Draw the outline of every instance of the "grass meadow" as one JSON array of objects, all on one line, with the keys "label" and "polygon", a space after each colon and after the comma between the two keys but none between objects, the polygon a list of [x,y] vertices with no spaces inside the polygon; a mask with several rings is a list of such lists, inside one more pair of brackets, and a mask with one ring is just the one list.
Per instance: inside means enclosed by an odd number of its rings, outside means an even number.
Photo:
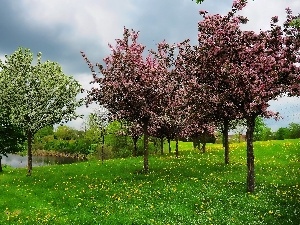
[{"label": "grass meadow", "polygon": [[192,149],[192,143],[179,143],[180,155],[178,159],[172,154],[152,155],[149,160],[150,173],[146,174],[141,173],[142,165],[142,157],[134,158],[108,160],[104,162],[94,160],[76,164],[39,167],[35,168],[31,177],[26,177],[26,169],[14,169],[6,167],[0,175],[0,224],[111,224],[205,224],[235,224],[270,224],[274,225],[295,224],[300,225],[300,140],[258,142],[254,144],[256,172],[256,189],[254,194],[246,193],[246,143],[231,144],[230,165],[224,165],[222,146],[217,144],[207,144],[207,152],[203,154]]}]

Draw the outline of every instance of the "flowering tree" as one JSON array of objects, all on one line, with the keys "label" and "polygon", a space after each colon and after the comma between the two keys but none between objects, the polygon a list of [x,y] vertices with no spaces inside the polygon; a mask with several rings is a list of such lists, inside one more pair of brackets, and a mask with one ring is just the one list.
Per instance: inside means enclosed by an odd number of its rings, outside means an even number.
[{"label": "flowering tree", "polygon": [[194,103],[196,98],[199,104],[200,99],[204,99],[204,94],[200,95],[195,94],[196,89],[198,94],[201,90],[201,86],[197,86],[195,80],[191,75],[189,68],[190,64],[185,62],[186,58],[191,63],[191,58],[189,46],[189,40],[186,40],[176,45],[170,45],[164,42],[159,44],[158,49],[158,53],[154,53],[157,57],[165,66],[168,72],[164,73],[166,83],[163,85],[166,95],[167,107],[164,107],[163,114],[159,119],[160,125],[164,130],[169,143],[169,152],[171,151],[170,146],[170,139],[172,138],[176,140],[175,153],[178,158],[178,142],[180,137],[187,136],[187,131],[186,127],[191,120],[191,115],[195,115],[195,111],[201,111],[197,115],[202,115],[197,119],[201,120],[204,116],[204,111],[196,107]]},{"label": "flowering tree", "polygon": [[134,31],[130,31],[124,27],[123,39],[116,39],[116,46],[109,45],[112,52],[111,55],[104,59],[105,67],[100,64],[97,65],[103,77],[97,77],[93,66],[84,54],[82,53],[90,68],[93,74],[94,82],[99,84],[99,88],[93,88],[88,94],[88,101],[91,102],[95,101],[109,110],[116,119],[123,119],[129,122],[137,123],[142,127],[144,136],[144,171],[148,172],[149,168],[148,161],[148,129],[150,120],[154,118],[161,113],[162,106],[167,105],[163,102],[165,94],[161,84],[166,83],[162,80],[165,77],[160,75],[166,72],[164,65],[160,63],[153,54],[149,54],[145,59],[143,55],[145,47],[137,42],[139,33]]},{"label": "flowering tree", "polygon": [[[230,121],[237,118],[236,108],[227,96],[226,93],[226,83],[222,80],[218,80],[216,76],[220,71],[220,66],[224,60],[220,61],[214,59],[214,42],[210,42],[209,38],[214,38],[215,34],[212,33],[205,36],[205,32],[210,32],[211,28],[207,28],[207,31],[199,31],[199,46],[192,46],[189,44],[189,40],[182,42],[179,47],[179,53],[176,62],[176,70],[181,76],[185,78],[183,81],[186,92],[186,110],[191,111],[188,113],[189,121],[193,123],[186,125],[191,128],[190,131],[195,134],[195,126],[199,127],[199,132],[202,134],[201,127],[212,123],[216,126],[222,127],[222,132],[224,137],[225,157],[225,163],[229,164],[229,154],[228,133],[230,126]],[[189,129],[186,127],[185,131],[186,133]],[[198,121],[195,120],[196,117]]]},{"label": "flowering tree", "polygon": [[170,143],[173,138],[174,133],[170,123],[168,122],[166,117],[160,117],[153,121],[153,120],[151,121],[150,128],[150,132],[151,136],[155,137],[160,139],[160,151],[162,156],[164,154],[164,150],[163,146],[164,142],[164,139],[167,139],[169,149],[169,153],[171,153],[171,148]]},{"label": "flowering tree", "polygon": [[214,133],[216,129],[213,122],[209,122],[206,118],[202,118],[203,114],[203,112],[201,115],[201,111],[194,111],[196,112],[191,112],[188,116],[188,118],[185,125],[183,129],[182,128],[181,136],[185,137],[188,139],[192,140],[195,149],[201,150],[200,149],[200,145],[202,142],[202,148],[201,146],[202,153],[205,153],[206,149],[206,142],[214,138]]},{"label": "flowering tree", "polygon": [[75,111],[77,107],[82,103],[76,99],[77,94],[81,92],[81,87],[79,83],[71,77],[67,76],[63,73],[61,68],[57,63],[48,61],[41,63],[41,53],[38,54],[37,60],[37,64],[33,66],[33,55],[29,49],[20,48],[10,56],[6,56],[5,62],[0,61],[1,74],[0,79],[0,104],[9,110],[10,122],[24,131],[26,135],[28,144],[28,175],[31,175],[32,167],[32,143],[34,134],[43,127],[77,118]]},{"label": "flowering tree", "polygon": [[132,155],[134,156],[138,156],[138,150],[137,145],[138,139],[142,136],[143,132],[142,128],[141,127],[138,123],[131,123],[128,128],[128,133],[130,137],[131,137],[133,142],[133,147],[134,145]]},{"label": "flowering tree", "polygon": [[299,75],[299,69],[296,63],[299,63],[299,29],[289,26],[290,22],[294,19],[290,10],[287,10],[287,20],[283,29],[276,24],[278,21],[277,17],[272,18],[271,29],[267,31],[262,31],[258,34],[252,31],[241,31],[240,24],[248,22],[246,18],[239,16],[235,16],[236,12],[246,6],[246,1],[234,1],[232,9],[226,16],[216,15],[209,15],[204,11],[199,12],[204,16],[204,20],[199,23],[198,27],[199,31],[198,36],[199,42],[197,58],[197,65],[194,73],[197,73],[200,81],[221,105],[217,112],[229,115],[233,115],[237,118],[245,118],[247,122],[247,165],[248,169],[247,182],[247,191],[253,192],[255,184],[253,143],[253,135],[255,124],[255,118],[260,115],[267,117],[276,115],[267,110],[269,100],[274,99],[285,92],[293,90],[296,92],[300,89],[296,79]]}]

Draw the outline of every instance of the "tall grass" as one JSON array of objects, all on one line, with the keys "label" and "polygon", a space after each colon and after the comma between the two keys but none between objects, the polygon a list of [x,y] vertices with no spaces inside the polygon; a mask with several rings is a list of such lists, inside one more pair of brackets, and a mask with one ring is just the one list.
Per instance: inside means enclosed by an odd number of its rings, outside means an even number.
[{"label": "tall grass", "polygon": [[256,190],[254,194],[246,193],[246,148],[244,143],[231,145],[231,164],[225,167],[222,146],[213,144],[207,145],[207,151],[204,155],[192,149],[192,143],[180,143],[180,155],[178,159],[172,154],[150,157],[150,174],[140,172],[142,168],[142,158],[134,158],[107,160],[102,164],[98,161],[92,161],[68,165],[49,166],[34,168],[32,177],[26,177],[26,169],[17,169],[5,168],[0,177],[0,191],[1,195],[0,210],[0,224],[225,224],[299,224],[300,212],[300,180],[299,176],[300,168],[300,140],[256,142],[254,146],[256,159]]}]

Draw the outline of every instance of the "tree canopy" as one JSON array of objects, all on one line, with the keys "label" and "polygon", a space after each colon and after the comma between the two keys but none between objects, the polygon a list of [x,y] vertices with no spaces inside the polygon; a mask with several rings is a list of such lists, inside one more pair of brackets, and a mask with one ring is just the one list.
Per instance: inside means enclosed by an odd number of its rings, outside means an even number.
[{"label": "tree canopy", "polygon": [[[256,117],[260,116],[267,117],[277,116],[276,112],[268,111],[269,101],[277,98],[285,93],[292,95],[300,95],[300,89],[299,85],[300,41],[299,28],[290,24],[299,17],[293,15],[291,9],[286,9],[286,20],[282,26],[278,25],[278,17],[271,18],[271,25],[269,30],[257,32],[241,30],[241,24],[247,23],[248,19],[236,14],[247,5],[247,1],[233,1],[232,9],[224,16],[219,14],[210,15],[205,11],[199,11],[204,19],[198,23],[198,45],[192,47],[187,40],[172,46],[164,42],[158,44],[157,52],[151,51],[145,58],[143,54],[145,47],[137,42],[139,32],[124,30],[123,39],[116,39],[116,46],[109,45],[112,52],[110,56],[104,59],[105,67],[98,63],[100,72],[104,77],[97,77],[92,64],[82,52],[94,76],[94,82],[98,83],[100,88],[92,89],[89,93],[89,101],[95,101],[107,108],[115,118],[126,120],[133,123],[138,123],[143,129],[146,147],[149,125],[152,119],[156,121],[154,129],[171,126],[175,140],[182,132],[195,133],[194,126],[199,131],[208,132],[215,126],[223,126],[223,132],[227,140],[225,146],[225,163],[229,163],[228,134],[228,130],[231,122],[241,119],[245,119],[247,126],[247,191],[254,192],[255,182],[253,140]],[[147,150],[145,146],[144,163],[144,171],[148,170]],[[183,127],[191,127],[183,131]]]},{"label": "tree canopy", "polygon": [[31,175],[32,165],[32,151],[31,153],[32,138],[37,131],[46,126],[51,126],[57,123],[68,121],[77,117],[75,111],[77,107],[81,105],[81,101],[75,99],[81,90],[81,86],[73,77],[65,75],[58,63],[49,61],[41,62],[41,53],[38,53],[36,65],[33,65],[33,55],[29,49],[23,48],[18,48],[11,56],[6,55],[4,62],[0,60],[1,75],[0,80],[0,105],[8,111],[9,115],[9,119],[12,124],[20,128],[26,134],[28,143],[28,174]]}]

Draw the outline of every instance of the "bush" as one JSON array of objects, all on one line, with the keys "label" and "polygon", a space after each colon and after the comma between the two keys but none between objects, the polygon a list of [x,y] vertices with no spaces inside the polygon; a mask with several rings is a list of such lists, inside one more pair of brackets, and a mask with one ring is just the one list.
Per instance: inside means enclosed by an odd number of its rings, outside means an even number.
[{"label": "bush", "polygon": [[[104,160],[109,159],[115,158],[113,153],[112,148],[111,146],[104,145],[103,152],[103,158]],[[98,159],[102,159],[102,145],[98,145],[95,152],[93,153],[91,154]]]}]

